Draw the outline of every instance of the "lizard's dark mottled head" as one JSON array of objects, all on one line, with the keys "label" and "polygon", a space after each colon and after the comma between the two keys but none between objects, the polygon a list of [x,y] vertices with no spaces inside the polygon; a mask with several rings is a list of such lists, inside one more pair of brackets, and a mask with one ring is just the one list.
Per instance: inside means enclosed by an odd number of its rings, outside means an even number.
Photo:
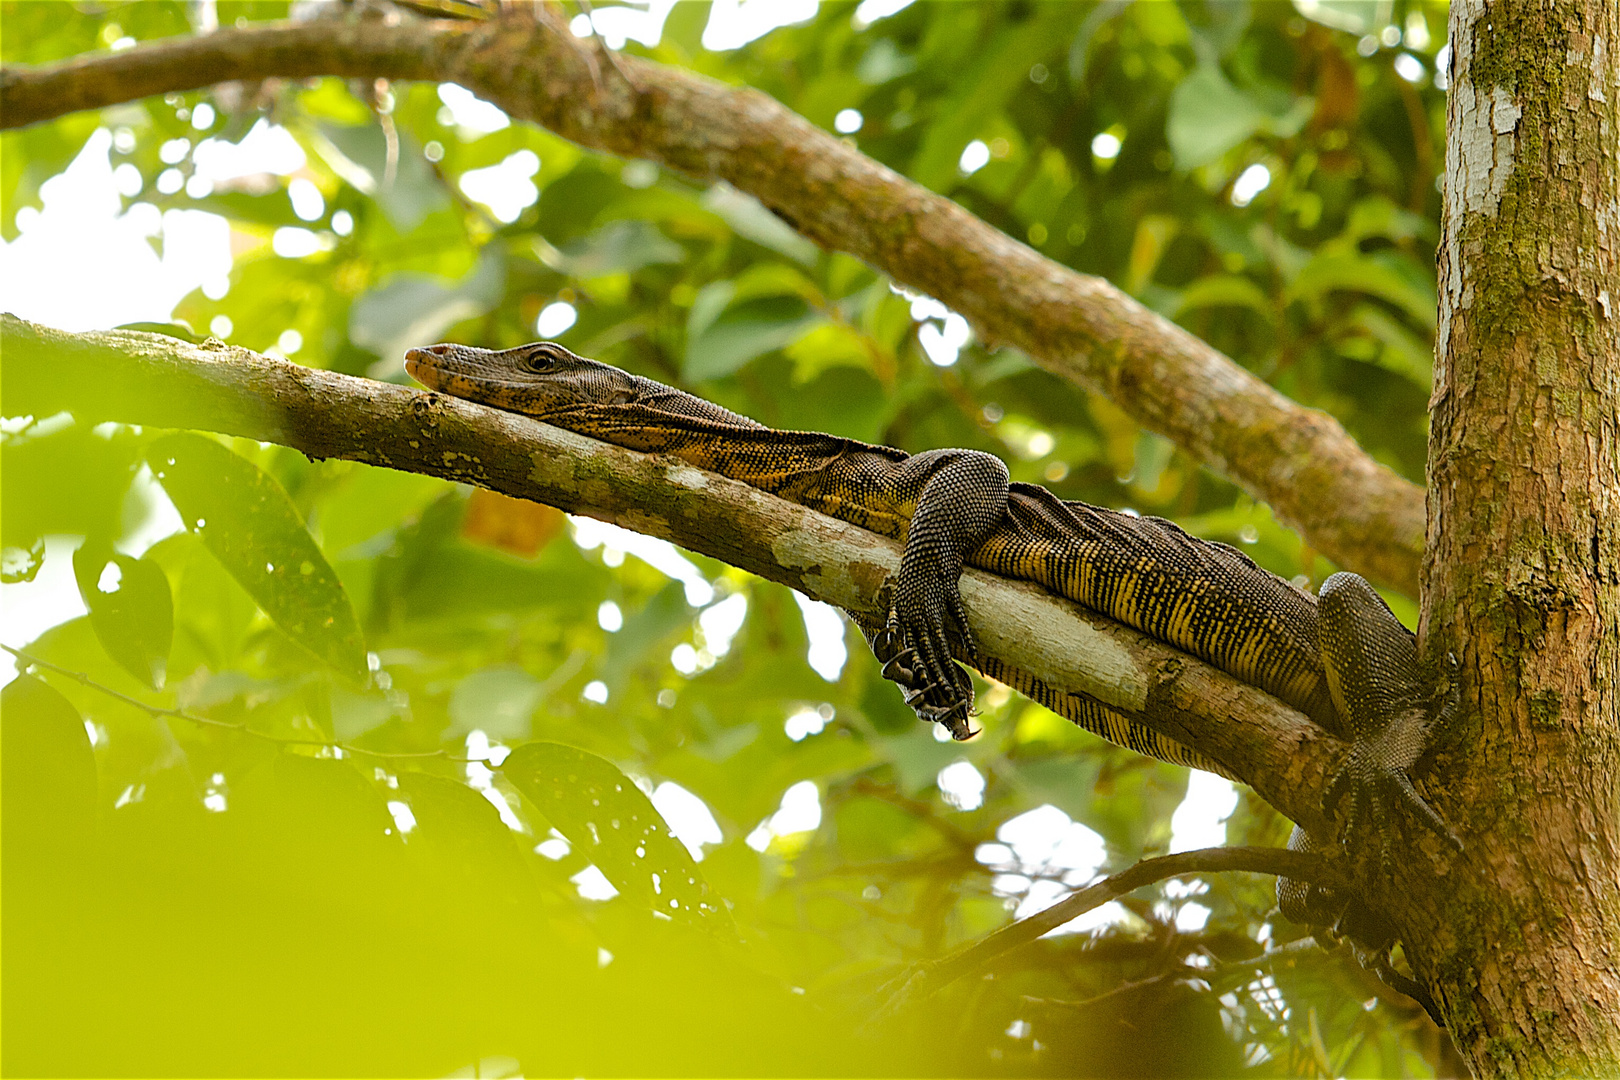
[{"label": "lizard's dark mottled head", "polygon": [[500,351],[456,344],[440,344],[407,350],[404,363],[409,374],[429,389],[510,411],[542,417],[568,407],[586,404],[616,404],[635,397],[635,379],[618,368],[579,356],[555,342],[538,342]]}]

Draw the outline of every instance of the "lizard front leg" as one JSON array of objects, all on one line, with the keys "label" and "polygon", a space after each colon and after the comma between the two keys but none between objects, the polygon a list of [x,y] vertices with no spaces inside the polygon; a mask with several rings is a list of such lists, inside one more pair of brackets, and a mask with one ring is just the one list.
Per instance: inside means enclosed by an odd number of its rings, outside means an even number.
[{"label": "lizard front leg", "polygon": [[896,479],[901,491],[913,487],[917,493],[900,567],[891,587],[892,601],[885,630],[869,638],[886,677],[900,685],[919,718],[944,725],[959,740],[975,734],[969,722],[974,699],[971,678],[952,659],[949,635],[955,633],[969,657],[975,649],[958,585],[967,554],[978,547],[1004,517],[1009,479],[1005,464],[991,455],[965,450],[938,450],[914,456],[904,463]]},{"label": "lizard front leg", "polygon": [[[1446,722],[1457,705],[1456,669],[1447,673],[1448,692],[1437,703],[1425,694],[1415,641],[1365,580],[1351,573],[1338,573],[1324,582],[1319,594],[1318,641],[1333,702],[1342,719],[1351,747],[1325,787],[1323,809],[1331,817],[1342,811],[1341,846],[1353,855],[1372,848],[1385,881],[1393,875],[1393,829],[1411,817],[1441,838],[1454,852],[1463,852],[1462,842],[1414,788],[1408,773],[1426,752],[1432,731]],[[1328,927],[1376,953],[1381,943],[1364,929],[1378,919],[1360,898],[1331,895],[1279,878],[1277,899],[1285,917],[1315,926]],[[1296,829],[1289,846],[1307,850],[1328,846]]]},{"label": "lizard front leg", "polygon": [[1364,827],[1376,830],[1381,859],[1387,862],[1389,830],[1400,806],[1459,853],[1463,843],[1412,786],[1409,773],[1428,748],[1431,730],[1446,721],[1456,702],[1456,672],[1449,673],[1451,694],[1432,716],[1413,636],[1403,627],[1369,584],[1358,575],[1338,572],[1324,582],[1319,592],[1318,639],[1330,692],[1346,726],[1352,748],[1328,783],[1323,806],[1330,815],[1343,806],[1346,844],[1353,843]]}]

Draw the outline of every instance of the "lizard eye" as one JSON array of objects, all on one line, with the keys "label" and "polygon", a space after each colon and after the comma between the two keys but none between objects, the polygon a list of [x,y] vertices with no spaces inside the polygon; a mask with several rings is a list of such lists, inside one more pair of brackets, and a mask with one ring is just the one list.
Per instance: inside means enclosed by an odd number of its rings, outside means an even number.
[{"label": "lizard eye", "polygon": [[554,358],[549,350],[540,349],[531,353],[525,364],[528,370],[538,373],[544,372],[552,368],[554,364]]}]

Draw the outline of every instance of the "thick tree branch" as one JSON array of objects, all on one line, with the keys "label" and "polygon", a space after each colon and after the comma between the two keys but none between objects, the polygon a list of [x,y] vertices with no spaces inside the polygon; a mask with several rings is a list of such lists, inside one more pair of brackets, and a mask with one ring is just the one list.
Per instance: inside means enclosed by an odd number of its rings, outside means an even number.
[{"label": "thick tree branch", "polygon": [[[46,328],[0,315],[0,395],[7,415],[51,415],[66,408],[81,419],[208,430],[288,445],[316,458],[347,459],[471,483],[659,536],[867,617],[879,616],[878,590],[900,561],[898,543],[668,457],[625,450],[519,416],[457,399],[296,365],[225,345],[197,346],[160,335],[121,331],[76,334]],[[1033,586],[969,569],[962,589],[981,651],[1070,691],[1087,694],[1202,752],[1240,776],[1288,816],[1320,834],[1325,827],[1316,795],[1343,745],[1282,702],[1189,656]]]},{"label": "thick tree branch", "polygon": [[1439,326],[1428,452],[1431,500],[1422,625],[1431,651],[1460,657],[1462,724],[1444,733],[1446,813],[1471,842],[1468,891],[1418,892],[1392,912],[1417,974],[1444,1004],[1458,1047],[1482,1076],[1620,1075],[1620,771],[1620,323],[1614,307],[1620,274],[1620,70],[1613,47],[1620,34],[1620,4],[1610,1],[1458,0],[1450,7],[1445,206],[1439,257]]},{"label": "thick tree branch", "polygon": [[34,69],[12,67],[0,72],[0,125],[18,127],[76,111],[229,80],[326,75],[452,81],[579,144],[629,157],[650,159],[705,180],[725,180],[755,196],[819,245],[850,253],[969,317],[985,340],[1016,345],[1049,371],[1104,392],[1129,414],[1264,501],[1315,548],[1349,568],[1416,595],[1424,528],[1423,491],[1370,459],[1332,417],[1296,404],[1200,340],[1107,283],[1052,262],[942,197],[900,176],[762,94],[626,55],[610,64],[596,45],[573,38],[556,12],[541,7],[538,22],[516,17],[484,24],[352,22],[262,26],[170,41]]}]

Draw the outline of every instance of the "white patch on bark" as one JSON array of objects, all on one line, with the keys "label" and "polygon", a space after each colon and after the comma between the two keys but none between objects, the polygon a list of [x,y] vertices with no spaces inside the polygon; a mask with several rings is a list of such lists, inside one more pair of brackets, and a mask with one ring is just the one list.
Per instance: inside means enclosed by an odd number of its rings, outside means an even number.
[{"label": "white patch on bark", "polygon": [[1593,41],[1588,97],[1593,101],[1607,102],[1605,86],[1607,81],[1613,80],[1620,86],[1620,72],[1607,62],[1607,54],[1608,50],[1605,38],[1598,36]]},{"label": "white patch on bark", "polygon": [[696,491],[701,491],[707,488],[709,483],[706,473],[702,470],[686,464],[669,466],[665,471],[665,476],[670,484]]},{"label": "white patch on bark", "polygon": [[[590,454],[596,447],[596,441],[566,430],[540,425],[544,432],[544,440],[541,446],[530,453],[531,468],[529,478],[531,482],[544,487],[556,487],[571,491],[575,487],[578,477],[576,461]],[[531,434],[530,441],[536,441]]]},{"label": "white patch on bark", "polygon": [[[1451,89],[1450,121],[1454,128],[1448,146],[1444,195],[1446,206],[1446,241],[1456,245],[1471,214],[1494,215],[1498,212],[1503,191],[1515,167],[1517,129],[1523,110],[1504,87],[1492,86],[1487,94],[1477,89],[1472,71],[1473,27],[1481,11],[1453,13],[1453,81]],[[1440,349],[1448,341],[1452,311],[1465,310],[1472,304],[1472,289],[1462,281],[1461,270],[1465,260],[1453,249],[1445,261],[1446,270],[1437,339]]]},{"label": "white patch on bark", "polygon": [[1457,126],[1456,137],[1450,142],[1456,156],[1448,155],[1446,191],[1448,211],[1454,225],[1460,225],[1465,214],[1482,212],[1494,215],[1515,162],[1515,133],[1523,111],[1505,88],[1494,86],[1487,95],[1479,92],[1472,77],[1472,37],[1466,33],[1456,37],[1453,70],[1459,76],[1453,85],[1452,121]]},{"label": "white patch on bark", "polygon": [[778,565],[800,572],[806,585],[815,590],[818,599],[842,607],[859,609],[870,605],[855,579],[854,570],[856,563],[877,568],[885,574],[895,574],[899,565],[899,546],[891,541],[872,542],[868,533],[858,538],[852,526],[839,522],[840,529],[832,536],[825,530],[787,529],[772,541],[772,554]]},{"label": "white patch on bark", "polygon": [[[1498,135],[1509,134],[1516,130],[1518,122],[1522,115],[1522,108],[1516,105],[1507,91],[1499,86],[1492,89],[1492,124],[1494,132]],[[1505,168],[1511,171],[1512,161],[1512,146],[1510,142],[1506,149]],[[1498,148],[1500,161],[1502,148],[1499,143]]]}]

